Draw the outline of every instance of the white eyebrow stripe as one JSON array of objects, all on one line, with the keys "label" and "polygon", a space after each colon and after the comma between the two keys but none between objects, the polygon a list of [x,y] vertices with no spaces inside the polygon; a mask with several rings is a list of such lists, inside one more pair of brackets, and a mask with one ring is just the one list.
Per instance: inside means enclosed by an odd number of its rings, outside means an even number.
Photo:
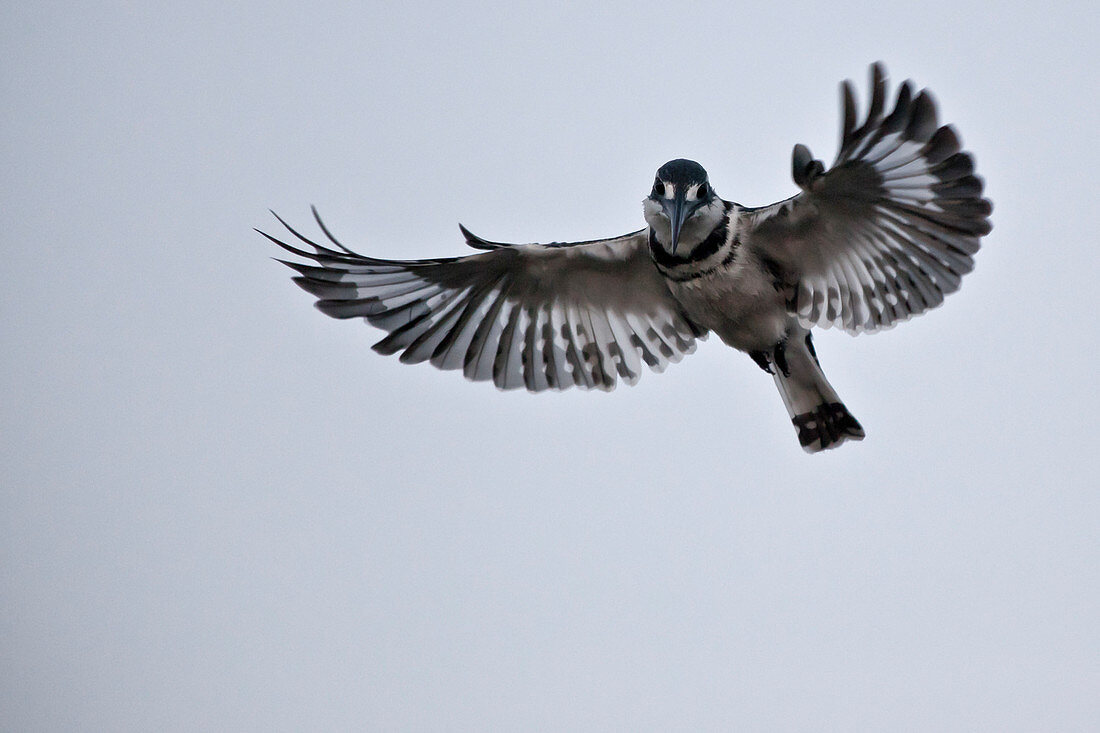
[{"label": "white eyebrow stripe", "polygon": [[[701,198],[700,193],[707,185],[704,181],[703,183],[693,184],[688,187],[685,197],[685,201],[694,201]],[[676,190],[676,184],[671,183],[664,181],[660,181],[664,188],[663,198],[672,200],[675,196]]]}]

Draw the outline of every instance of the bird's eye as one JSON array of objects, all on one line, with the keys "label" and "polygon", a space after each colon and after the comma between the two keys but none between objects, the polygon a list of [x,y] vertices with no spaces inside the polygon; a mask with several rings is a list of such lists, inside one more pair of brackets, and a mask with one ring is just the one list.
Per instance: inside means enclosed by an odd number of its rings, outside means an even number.
[{"label": "bird's eye", "polygon": [[709,187],[707,183],[701,183],[696,192],[696,200],[704,200],[708,198],[709,194]]},{"label": "bird's eye", "polygon": [[659,180],[655,180],[653,188],[653,194],[656,196],[663,197],[665,194],[665,187],[663,183]]}]

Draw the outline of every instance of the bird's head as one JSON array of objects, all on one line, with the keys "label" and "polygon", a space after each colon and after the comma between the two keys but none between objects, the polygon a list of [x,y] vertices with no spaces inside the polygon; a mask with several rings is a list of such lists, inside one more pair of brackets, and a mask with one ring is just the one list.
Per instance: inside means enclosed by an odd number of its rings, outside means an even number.
[{"label": "bird's head", "polygon": [[645,217],[661,244],[674,254],[684,235],[689,233],[700,238],[705,237],[714,226],[709,222],[712,205],[718,199],[708,180],[707,171],[697,162],[685,159],[675,159],[658,168],[652,190],[644,203]]}]

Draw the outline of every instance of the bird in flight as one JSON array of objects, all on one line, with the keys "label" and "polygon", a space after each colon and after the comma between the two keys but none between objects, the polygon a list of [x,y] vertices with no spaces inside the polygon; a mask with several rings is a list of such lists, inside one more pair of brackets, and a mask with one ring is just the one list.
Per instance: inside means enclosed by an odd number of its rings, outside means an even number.
[{"label": "bird in flight", "polygon": [[794,146],[791,169],[799,194],[766,207],[747,207],[719,197],[701,164],[682,158],[661,165],[643,206],[646,228],[621,236],[574,243],[508,244],[485,240],[459,225],[467,244],[481,252],[462,257],[393,261],[360,255],[338,243],[313,209],[326,244],[315,243],[276,217],[300,243],[290,244],[260,232],[305,262],[279,260],[299,273],[293,281],[318,298],[316,307],[334,318],[360,318],[389,333],[372,347],[409,363],[426,362],[505,389],[560,390],[570,387],[612,389],[619,378],[633,385],[645,365],[658,372],[695,349],[696,341],[713,332],[726,344],[747,353],[775,382],[804,450],[816,453],[865,436],[826,378],[815,353],[810,328],[835,326],[854,334],[882,330],[939,305],[972,268],[981,237],[989,233],[991,206],[953,127],[939,125],[932,96],[903,82],[888,112],[885,70],[877,63],[871,67],[869,108],[859,123],[851,83],[842,83],[842,126],[839,153],[829,170],[803,145]]}]

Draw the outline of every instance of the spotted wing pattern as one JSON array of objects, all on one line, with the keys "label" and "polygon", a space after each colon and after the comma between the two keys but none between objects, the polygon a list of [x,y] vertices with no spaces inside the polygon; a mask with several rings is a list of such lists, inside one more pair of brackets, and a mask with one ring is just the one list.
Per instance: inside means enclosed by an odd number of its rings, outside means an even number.
[{"label": "spotted wing pattern", "polygon": [[805,327],[835,325],[854,333],[885,328],[939,305],[946,295],[958,289],[963,275],[972,270],[980,238],[990,231],[991,203],[982,197],[983,184],[953,127],[938,125],[935,103],[926,90],[915,95],[908,80],[899,88],[893,110],[886,115],[886,83],[883,68],[877,63],[871,68],[871,99],[866,119],[858,128],[851,83],[842,84],[843,124],[840,151],[828,172],[803,145],[794,147],[793,176],[804,192],[770,207],[747,210],[753,247],[791,293],[790,306]]},{"label": "spotted wing pattern", "polygon": [[686,319],[649,256],[645,229],[622,237],[575,244],[501,244],[479,238],[462,228],[470,246],[486,251],[464,257],[403,261],[364,257],[342,246],[313,212],[332,247],[311,241],[278,219],[300,243],[296,246],[263,234],[280,246],[312,264],[282,261],[300,274],[293,281],[318,298],[317,308],[334,318],[361,318],[389,333],[372,348],[384,354],[400,353],[401,362],[412,363],[427,361],[442,369],[460,369],[472,381],[492,380],[498,388],[538,391],[571,387],[613,389],[618,376],[631,385],[639,378],[643,362],[657,372],[694,350],[696,338],[705,335]]}]

